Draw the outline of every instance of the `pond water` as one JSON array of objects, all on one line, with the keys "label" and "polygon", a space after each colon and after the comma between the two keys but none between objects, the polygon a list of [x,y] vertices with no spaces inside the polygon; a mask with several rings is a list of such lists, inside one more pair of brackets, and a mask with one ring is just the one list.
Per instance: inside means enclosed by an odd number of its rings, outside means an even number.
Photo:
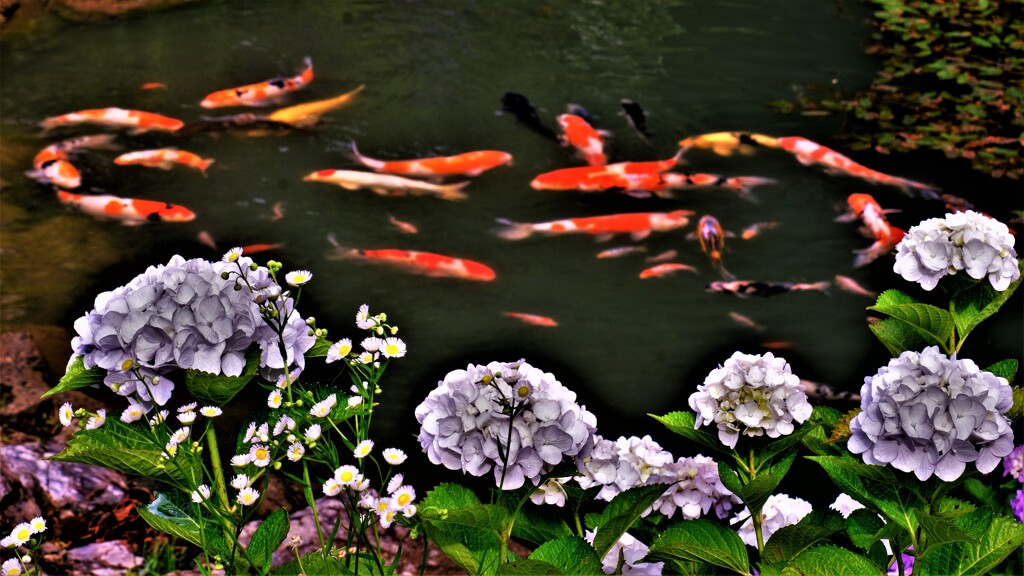
[{"label": "pond water", "polygon": [[[550,128],[568,103],[580,103],[610,135],[607,148],[611,161],[665,159],[685,136],[728,129],[801,136],[830,145],[879,170],[932,183],[1005,220],[1020,191],[939,157],[890,156],[845,150],[833,137],[843,129],[843,118],[776,114],[767,104],[816,89],[850,91],[869,84],[875,64],[864,52],[869,7],[854,2],[548,1],[499,1],[204,2],[136,17],[90,23],[45,20],[7,35],[0,45],[5,227],[4,321],[70,325],[91,306],[92,298],[175,254],[216,259],[231,246],[283,242],[282,248],[255,257],[314,272],[301,306],[335,337],[358,336],[351,320],[360,303],[386,312],[410,347],[408,357],[393,364],[385,383],[383,430],[407,438],[413,427],[412,409],[447,371],[473,363],[521,358],[554,373],[596,413],[606,436],[654,429],[644,415],[679,409],[707,373],[736,350],[759,354],[776,342],[798,376],[853,391],[889,357],[865,326],[867,298],[837,290],[743,299],[705,290],[718,277],[695,241],[685,239],[701,215],[711,214],[735,234],[754,222],[777,221],[781,225],[751,240],[728,239],[724,265],[740,279],[799,282],[832,281],[837,274],[851,276],[870,290],[915,289],[891,272],[891,255],[855,270],[852,251],[869,245],[854,225],[834,222],[850,192],[871,192],[883,206],[902,209],[889,220],[903,229],[944,212],[942,205],[798,164],[789,154],[764,150],[749,156],[718,157],[700,150],[687,154],[688,170],[775,179],[756,189],[756,204],[722,188],[682,191],[673,200],[532,190],[529,181],[542,172],[582,164],[574,152],[531,131],[510,115],[495,115],[504,92],[526,95]],[[119,137],[123,150],[82,154],[83,191],[159,200],[185,205],[199,214],[193,222],[124,227],[65,210],[49,189],[22,176],[35,152],[54,140],[39,135],[39,120],[80,109],[114,106],[158,112],[195,125],[204,117],[243,109],[202,110],[199,100],[215,90],[297,73],[306,55],[313,59],[317,78],[289,104],[329,98],[365,84],[364,91],[313,129],[259,135],[227,130]],[[318,169],[359,169],[346,153],[353,140],[368,157],[400,159],[492,149],[510,152],[515,162],[474,178],[460,203],[432,197],[388,197],[302,180]],[[576,234],[508,241],[496,235],[498,217],[526,223],[620,212],[694,210],[690,226],[635,242],[624,236],[603,244]],[[478,260],[497,271],[491,283],[427,277],[350,260],[330,260],[329,232],[347,247],[423,250]],[[981,366],[1023,351],[1020,298],[972,337],[967,349]],[[110,160],[121,151],[173,145],[216,160],[204,177],[195,171],[114,166]],[[645,257],[671,250],[699,272],[640,280]],[[625,97],[646,109],[651,138],[643,141],[618,112]],[[41,227],[48,246],[64,246],[59,263],[14,233]],[[631,243],[646,246],[646,254],[598,260],[600,250]],[[558,327],[534,326],[503,315],[507,310],[553,317]],[[43,268],[41,282],[22,282],[9,271]],[[389,216],[414,224],[420,232],[408,235],[389,223]],[[736,322],[729,313],[744,315],[764,328],[760,332]],[[218,243],[216,252],[196,239],[204,230]],[[141,90],[147,82],[162,82],[164,89]],[[279,203],[285,216],[271,218]]]}]

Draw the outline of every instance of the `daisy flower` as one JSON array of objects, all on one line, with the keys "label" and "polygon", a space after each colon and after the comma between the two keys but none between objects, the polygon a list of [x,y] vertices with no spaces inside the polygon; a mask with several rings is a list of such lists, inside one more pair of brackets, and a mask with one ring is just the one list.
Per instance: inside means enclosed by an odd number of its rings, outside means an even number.
[{"label": "daisy flower", "polygon": [[359,329],[372,329],[376,324],[376,320],[370,317],[367,303],[360,306],[360,307],[356,315],[356,324]]},{"label": "daisy flower", "polygon": [[58,413],[59,419],[63,426],[69,426],[71,422],[74,415],[74,411],[71,406],[71,402],[64,402],[60,407]]},{"label": "daisy flower", "polygon": [[402,358],[406,353],[406,344],[400,338],[394,337],[385,338],[381,351],[382,355],[387,358]]},{"label": "daisy flower", "polygon": [[258,500],[260,493],[256,490],[250,487],[246,487],[241,490],[238,495],[236,501],[245,506],[249,506],[253,504]]},{"label": "daisy flower", "polygon": [[311,442],[315,441],[320,438],[321,432],[321,428],[319,424],[313,424],[305,431],[304,436],[307,440]]},{"label": "daisy flower", "polygon": [[193,491],[191,495],[193,502],[200,503],[210,497],[210,488],[205,484],[197,487],[197,491]]},{"label": "daisy flower", "polygon": [[336,394],[332,394],[323,400],[313,405],[310,410],[310,414],[313,416],[322,418],[328,416],[336,404]]},{"label": "daisy flower", "polygon": [[234,247],[227,252],[223,257],[223,261],[229,263],[237,261],[239,257],[241,257],[243,251],[241,247]]},{"label": "daisy flower", "polygon": [[405,477],[401,474],[395,474],[390,480],[387,486],[387,494],[393,494],[396,490],[402,486]]},{"label": "daisy flower", "polygon": [[289,447],[287,451],[287,458],[291,461],[295,462],[300,460],[303,455],[305,450],[302,444],[298,443],[292,443]]},{"label": "daisy flower", "polygon": [[18,576],[23,573],[18,558],[12,558],[3,562],[2,567],[0,567],[4,576]]},{"label": "daisy flower", "polygon": [[129,399],[130,404],[128,408],[124,410],[124,411],[120,417],[120,420],[125,423],[130,423],[135,422],[141,419],[143,415],[142,406]]},{"label": "daisy flower", "polygon": [[193,402],[179,407],[177,410],[178,413],[183,413],[190,412],[194,411],[197,406],[197,402]]},{"label": "daisy flower", "polygon": [[168,459],[175,456],[178,448],[178,443],[170,442],[165,445],[165,453],[161,455],[166,459]]},{"label": "daisy flower", "polygon": [[341,360],[348,356],[352,350],[352,343],[349,338],[345,338],[332,344],[328,351],[326,359],[326,363],[330,363],[336,361]]},{"label": "daisy flower", "polygon": [[96,415],[89,418],[86,423],[86,429],[91,430],[96,429],[100,427],[105,423],[106,417],[106,409],[98,409]]},{"label": "daisy flower", "polygon": [[412,486],[405,485],[398,488],[392,496],[394,502],[399,509],[404,509],[414,501],[415,497],[415,491]]},{"label": "daisy flower", "polygon": [[352,488],[358,492],[364,492],[368,489],[370,484],[368,478],[361,476],[353,483]]},{"label": "daisy flower", "polygon": [[257,427],[256,423],[253,422],[248,425],[245,436],[244,435],[243,442],[245,443],[249,443],[256,431]]},{"label": "daisy flower", "polygon": [[149,421],[151,425],[156,426],[157,424],[164,423],[169,414],[168,410],[161,410],[154,415]]},{"label": "daisy flower", "polygon": [[276,387],[280,389],[284,389],[290,384],[295,383],[302,371],[302,368],[297,368],[287,374],[281,374],[276,381]]},{"label": "daisy flower", "polygon": [[210,406],[206,406],[200,409],[200,413],[205,416],[209,418],[217,417],[223,413],[222,409],[218,407]]},{"label": "daisy flower", "polygon": [[40,533],[46,530],[47,527],[45,519],[41,516],[39,516],[32,519],[29,523],[32,528],[33,533]]},{"label": "daisy flower", "polygon": [[409,504],[401,510],[402,515],[407,518],[411,518],[415,515],[417,511],[417,507],[413,504]]},{"label": "daisy flower", "polygon": [[273,408],[279,408],[282,402],[283,398],[280,390],[275,389],[269,394],[267,402],[268,407]]},{"label": "daisy flower", "polygon": [[190,424],[194,423],[196,416],[196,412],[192,411],[187,411],[178,414],[177,417],[182,424],[190,425]]},{"label": "daisy flower", "polygon": [[286,415],[282,415],[281,417],[275,425],[274,430],[274,436],[280,435],[285,429],[290,430],[294,430],[296,425],[295,421],[290,417]]},{"label": "daisy flower", "polygon": [[263,423],[258,427],[257,427],[253,438],[251,442],[269,442],[269,427],[268,423]]},{"label": "daisy flower", "polygon": [[230,485],[237,490],[241,490],[249,486],[249,479],[247,475],[243,474],[238,474],[231,480]]},{"label": "daisy flower", "polygon": [[337,480],[344,486],[352,486],[360,477],[359,471],[357,467],[350,465],[343,465],[335,470],[334,477]]},{"label": "daisy flower", "polygon": [[381,514],[379,523],[382,529],[388,529],[393,522],[397,512],[396,510],[388,510]]},{"label": "daisy flower", "polygon": [[323,491],[325,495],[330,496],[334,496],[340,493],[342,489],[342,484],[336,479],[332,477],[325,481],[323,487]]},{"label": "daisy flower", "polygon": [[383,451],[383,458],[391,465],[398,465],[404,462],[407,458],[406,454],[402,450],[395,448],[388,448]]},{"label": "daisy flower", "polygon": [[252,459],[252,463],[259,467],[265,467],[269,465],[271,457],[270,452],[266,446],[261,444],[254,444],[250,450],[250,455]]},{"label": "daisy flower", "polygon": [[378,354],[367,351],[362,353],[358,357],[358,361],[363,364],[369,364],[373,363],[376,358]]},{"label": "daisy flower", "polygon": [[247,453],[243,454],[239,454],[232,457],[230,461],[233,467],[240,467],[248,465],[251,461],[251,456]]},{"label": "daisy flower", "polygon": [[366,351],[370,352],[374,352],[378,351],[383,344],[384,341],[382,339],[375,337],[369,337],[364,339],[361,343],[362,348]]},{"label": "daisy flower", "polygon": [[179,444],[187,440],[190,432],[190,428],[186,426],[179,429],[174,432],[171,436],[170,441],[175,444]]},{"label": "daisy flower", "polygon": [[286,274],[285,279],[287,284],[294,287],[299,287],[309,282],[313,276],[311,272],[304,270],[296,270]]},{"label": "daisy flower", "polygon": [[15,546],[20,546],[26,543],[31,537],[35,533],[30,523],[23,522],[15,526],[8,539]]},{"label": "daisy flower", "polygon": [[349,408],[355,408],[363,403],[363,398],[360,396],[352,396],[347,399],[347,404]]},{"label": "daisy flower", "polygon": [[374,444],[372,440],[367,439],[361,442],[356,446],[354,450],[354,454],[355,458],[360,459],[370,454]]}]

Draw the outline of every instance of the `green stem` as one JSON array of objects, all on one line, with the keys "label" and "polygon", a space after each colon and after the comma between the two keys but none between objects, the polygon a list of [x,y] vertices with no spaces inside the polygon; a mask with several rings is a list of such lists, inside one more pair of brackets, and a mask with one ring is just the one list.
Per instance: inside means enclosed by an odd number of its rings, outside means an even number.
[{"label": "green stem", "polygon": [[755,533],[757,546],[759,554],[763,554],[764,547],[764,543],[761,523],[760,520],[761,514],[759,513],[756,518],[752,515],[751,517]]},{"label": "green stem", "polygon": [[213,423],[209,422],[207,428],[206,437],[214,479],[214,487],[221,505],[224,510],[228,510],[230,507],[226,489],[226,483],[219,451],[216,434]]},{"label": "green stem", "polygon": [[311,509],[318,534],[322,550],[327,551],[327,546],[321,525],[314,498],[312,497],[311,481],[306,461],[302,461],[304,489],[303,492]]}]

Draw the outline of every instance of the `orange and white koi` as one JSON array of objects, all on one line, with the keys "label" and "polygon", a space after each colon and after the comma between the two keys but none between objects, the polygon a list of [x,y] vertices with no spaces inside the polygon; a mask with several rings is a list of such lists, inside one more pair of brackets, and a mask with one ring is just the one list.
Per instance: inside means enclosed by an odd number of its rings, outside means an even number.
[{"label": "orange and white koi", "polygon": [[613,258],[617,258],[631,254],[643,252],[647,250],[644,246],[621,246],[619,247],[609,248],[598,253],[596,257],[600,259]]},{"label": "orange and white koi", "polygon": [[723,230],[722,226],[716,218],[710,215],[704,215],[698,222],[696,231],[688,235],[688,239],[698,238],[702,250],[710,259],[714,267],[726,280],[736,278],[724,268],[722,261],[722,252],[725,246],[725,238],[733,235]]},{"label": "orange and white koi", "polygon": [[680,263],[669,262],[659,264],[642,270],[639,274],[639,278],[643,279],[663,277],[682,270],[698,273],[698,270],[692,266]]},{"label": "orange and white koi", "polygon": [[272,250],[276,250],[284,247],[285,243],[259,243],[247,245],[242,247],[242,251],[246,254],[253,254]]},{"label": "orange and white koi", "polygon": [[607,239],[616,234],[629,234],[636,241],[647,237],[653,232],[665,232],[678,229],[686,226],[694,212],[687,210],[676,210],[668,213],[651,212],[629,213],[601,216],[576,218],[537,223],[517,223],[498,217],[497,222],[507,227],[498,231],[498,235],[509,240],[525,239],[534,233],[542,233],[550,235],[573,233],[583,233],[597,236],[599,240]]},{"label": "orange and white koi", "polygon": [[295,77],[278,77],[265,81],[217,91],[209,94],[199,103],[202,108],[214,108],[232,106],[269,106],[279,101],[289,93],[299,90],[307,86],[314,78],[312,59],[308,57],[304,61],[305,69]]},{"label": "orange and white koi", "polygon": [[[633,172],[621,173],[593,169],[589,172],[580,171],[573,173],[561,170],[539,176],[530,185],[536,189],[559,190],[573,190],[585,192],[593,192],[611,190],[619,190],[635,196],[647,196],[651,194],[664,198],[673,198],[671,190],[705,187],[721,187],[734,191],[746,200],[757,202],[751,191],[754,186],[775,183],[772,179],[757,177],[729,177],[706,173],[679,173],[671,172],[645,171],[641,168],[632,167]],[[630,163],[654,165],[658,163]]]},{"label": "orange and white koi", "polygon": [[723,293],[731,293],[743,298],[750,296],[756,296],[767,297],[793,291],[820,291],[827,294],[830,283],[826,281],[811,283],[771,282],[739,280],[719,281],[711,282],[708,286],[708,291]]},{"label": "orange and white koi", "polygon": [[503,165],[512,164],[512,155],[506,152],[491,150],[483,150],[468,152],[451,156],[444,156],[407,160],[387,161],[371,158],[360,154],[353,142],[352,152],[355,159],[364,165],[378,172],[411,176],[451,176],[456,175],[471,176],[477,176],[488,170]]},{"label": "orange and white koi", "polygon": [[739,324],[758,331],[764,331],[765,328],[752,319],[734,311],[730,311],[728,315],[730,319]]},{"label": "orange and white koi", "polygon": [[405,233],[412,234],[417,234],[418,230],[416,226],[408,222],[400,220],[389,214],[389,222],[398,229]]},{"label": "orange and white koi", "polygon": [[183,206],[158,201],[118,197],[110,195],[83,195],[60,190],[56,193],[61,203],[75,207],[84,213],[100,218],[116,220],[126,225],[137,225],[149,222],[188,222],[195,219],[195,213]]},{"label": "orange and white koi", "polygon": [[672,169],[676,166],[681,156],[681,151],[671,158],[664,160],[636,162],[624,162],[599,166],[576,167],[556,170],[538,175],[531,183],[532,188],[538,190],[564,190],[597,191],[621,186],[615,176],[620,176],[659,173]]},{"label": "orange and white koi", "polygon": [[904,230],[891,226],[886,219],[885,214],[900,211],[883,209],[870,194],[857,193],[849,195],[848,200],[851,212],[837,217],[836,221],[849,221],[859,216],[865,225],[864,235],[872,238],[876,241],[866,249],[854,251],[857,255],[854,262],[854,267],[861,267],[866,265],[892,250],[902,239],[905,234]]},{"label": "orange and white koi", "polygon": [[353,258],[376,263],[394,266],[409,272],[434,277],[447,277],[475,281],[493,281],[497,275],[493,269],[482,263],[466,259],[427,252],[397,249],[361,249],[340,247],[332,233],[327,237],[336,250],[326,257],[330,260],[336,260]]},{"label": "orange and white koi", "polygon": [[175,165],[180,165],[190,167],[200,171],[205,175],[207,168],[216,160],[200,158],[196,153],[169,147],[164,148],[134,151],[120,155],[113,160],[114,164],[123,166],[132,165],[137,165],[165,170],[169,170]]},{"label": "orange and white koi", "polygon": [[527,324],[545,327],[557,327],[558,325],[557,321],[550,317],[526,313],[512,312],[505,311],[501,314],[506,317],[517,319]]},{"label": "orange and white koi", "polygon": [[377,194],[385,196],[403,196],[407,194],[415,196],[424,195],[433,195],[446,200],[463,200],[469,197],[459,190],[468,185],[470,181],[441,185],[393,175],[360,171],[324,169],[305,175],[303,180],[321,182],[337,185],[349,190],[354,190],[366,188]]},{"label": "orange and white koi", "polygon": [[834,279],[836,284],[840,289],[853,294],[862,295],[871,298],[877,297],[877,293],[866,289],[853,279],[849,277],[841,275],[836,275]]},{"label": "orange and white koi", "polygon": [[674,258],[678,255],[677,251],[673,249],[669,249],[659,254],[646,258],[645,261],[649,263],[664,262],[670,260]]},{"label": "orange and white koi", "polygon": [[266,116],[266,122],[285,124],[299,128],[309,128],[317,124],[323,115],[345,105],[353,99],[355,95],[364,89],[366,85],[361,85],[353,90],[332,98],[300,104],[280,109]]},{"label": "orange and white koi", "polygon": [[741,236],[742,239],[747,240],[751,239],[759,235],[762,231],[775,229],[779,226],[779,222],[757,222],[749,226],[742,231]]},{"label": "orange and white koi", "polygon": [[580,116],[572,114],[563,114],[558,116],[557,120],[563,131],[562,138],[563,145],[571,146],[577,149],[583,156],[588,165],[595,166],[604,166],[607,162],[607,157],[603,150],[604,145],[602,134],[596,130]]},{"label": "orange and white koi", "polygon": [[152,131],[175,132],[181,129],[184,125],[183,121],[154,113],[142,111],[112,107],[106,108],[83,110],[45,119],[39,125],[46,131],[54,130],[59,127],[86,124],[93,124],[118,129],[128,129],[130,134],[137,134]]},{"label": "orange and white koi", "polygon": [[81,183],[81,174],[75,166],[69,161],[69,154],[84,148],[110,148],[114,135],[91,135],[68,139],[47,146],[36,155],[33,161],[33,170],[25,172],[26,176],[44,184],[48,183],[62,188],[71,189],[79,187]]}]

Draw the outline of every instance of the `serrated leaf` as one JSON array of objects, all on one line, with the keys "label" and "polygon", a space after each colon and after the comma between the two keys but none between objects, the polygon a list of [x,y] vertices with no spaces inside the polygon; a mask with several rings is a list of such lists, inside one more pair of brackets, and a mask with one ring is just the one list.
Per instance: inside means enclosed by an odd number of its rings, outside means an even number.
[{"label": "serrated leaf", "polygon": [[329,350],[334,342],[325,339],[321,337],[317,336],[315,342],[305,354],[306,358],[319,357],[326,357]]},{"label": "serrated leaf", "polygon": [[664,425],[672,431],[698,443],[705,447],[720,453],[728,454],[724,445],[720,442],[716,436],[695,428],[696,416],[692,412],[684,411],[676,411],[663,416],[659,416],[652,414],[647,414]]},{"label": "serrated leaf", "polygon": [[862,576],[868,574],[878,574],[879,570],[872,562],[865,557],[845,549],[833,546],[820,546],[805,551],[791,561],[782,574],[788,574],[792,573],[796,574],[840,576]]},{"label": "serrated leaf", "polygon": [[918,301],[908,294],[896,289],[890,289],[884,291],[878,295],[874,306],[895,306],[918,303]]},{"label": "serrated leaf", "polygon": [[921,350],[929,344],[928,340],[911,327],[900,321],[892,318],[887,318],[869,324],[869,329],[890,352],[895,358],[907,350]]},{"label": "serrated leaf", "polygon": [[761,558],[763,562],[773,563],[788,562],[838,531],[837,530],[822,526],[811,524],[800,524],[785,526],[774,532],[765,544]]},{"label": "serrated leaf", "polygon": [[469,573],[476,574],[496,574],[501,563],[501,535],[507,520],[507,512],[498,505],[481,505],[475,494],[467,488],[456,484],[443,484],[428,493],[418,509],[418,515],[422,520],[426,537],[432,541],[453,561]]},{"label": "serrated leaf", "polygon": [[1007,359],[995,363],[984,369],[984,370],[993,374],[998,377],[1004,378],[1009,382],[1013,381],[1019,366],[1017,359]]},{"label": "serrated leaf", "polygon": [[[953,334],[954,326],[953,318],[950,312],[929,304],[914,303],[875,305],[867,309],[886,314],[898,321],[910,327],[930,343],[945,347]],[[880,295],[879,300],[883,300]]]},{"label": "serrated leaf", "polygon": [[[356,573],[346,567],[345,561],[332,556],[325,556],[321,551],[317,550],[301,557],[301,563],[297,560],[293,560],[273,570],[272,574],[276,576],[296,576],[300,574],[313,575],[351,576]],[[361,574],[370,573],[365,566],[373,566],[372,562],[365,565],[360,563]]]},{"label": "serrated leaf", "polygon": [[573,532],[563,519],[542,513],[537,507],[525,507],[520,510],[513,527],[512,536],[518,540],[537,546],[549,541],[572,536]]},{"label": "serrated leaf", "polygon": [[94,385],[102,384],[107,372],[98,366],[87,370],[84,366],[84,356],[78,355],[69,365],[64,376],[63,375],[57,385],[53,388],[41,395],[41,398],[47,398],[53,395]]},{"label": "serrated leaf", "polygon": [[967,535],[958,527],[954,523],[952,519],[929,515],[925,510],[917,509],[915,513],[923,534],[927,536],[927,549],[921,551],[919,557],[924,557],[936,546],[953,542],[977,542],[977,540]]},{"label": "serrated leaf", "polygon": [[497,573],[504,576],[559,576],[563,574],[585,574],[581,572],[563,572],[554,566],[546,562],[529,559],[511,563],[501,564]]},{"label": "serrated leaf", "polygon": [[438,485],[432,490],[428,491],[427,495],[423,500],[418,508],[421,513],[429,511],[431,508],[442,509],[457,509],[481,504],[480,500],[472,490],[461,485],[452,483],[443,483]]},{"label": "serrated leaf", "polygon": [[912,509],[922,504],[915,490],[917,484],[904,476],[898,476],[886,468],[879,466],[870,466],[853,460],[849,454],[844,457],[822,456],[809,457],[810,460],[818,462],[837,486],[856,500],[881,513],[899,526],[913,532],[918,526]]},{"label": "serrated leaf", "polygon": [[876,514],[866,509],[859,509],[853,511],[846,520],[847,528],[847,532],[853,544],[865,551],[869,551],[872,546],[880,540],[876,535],[883,528],[884,524],[881,518]]},{"label": "serrated leaf", "polygon": [[209,373],[191,369],[185,370],[185,386],[193,396],[204,405],[223,406],[229,401],[249,382],[259,369],[261,353],[260,349],[256,344],[247,349],[245,367],[239,376],[233,377]]},{"label": "serrated leaf", "polygon": [[670,486],[666,484],[650,484],[628,489],[615,496],[602,514],[604,521],[598,526],[594,541],[593,547],[599,558],[603,558],[624,533],[640,518],[642,513],[650,507]]},{"label": "serrated leaf", "polygon": [[997,566],[1009,555],[1024,545],[1024,525],[1014,519],[1001,516],[993,516],[989,509],[980,509],[957,520],[955,524],[967,534],[978,538],[978,543],[958,542],[941,545],[915,563],[915,572],[919,570],[927,574],[944,574],[957,576],[988,573]]},{"label": "serrated leaf", "polygon": [[702,518],[695,520],[679,522],[668,527],[660,537],[652,543],[648,555],[642,560],[646,562],[670,561],[702,562],[744,574],[749,574],[749,561],[745,545],[736,532]]},{"label": "serrated leaf", "polygon": [[191,504],[179,497],[167,492],[155,492],[153,501],[145,506],[137,506],[136,510],[145,521],[155,529],[175,537],[180,538],[203,548],[204,544],[199,520],[192,516]]},{"label": "serrated leaf", "polygon": [[[1019,286],[1024,278],[1024,274],[1008,286],[1006,290],[996,291],[986,277],[975,282],[973,286],[956,293],[950,301],[950,311],[961,341],[981,322],[996,313],[1005,302],[1009,299]],[[1024,258],[1018,261],[1019,269],[1024,273]]]},{"label": "serrated leaf", "polygon": [[528,559],[544,562],[556,568],[560,573],[569,574],[602,574],[602,560],[587,541],[577,536],[570,536],[549,541],[542,544],[529,555]]},{"label": "serrated leaf", "polygon": [[806,425],[802,425],[794,431],[794,432],[779,439],[771,442],[757,451],[756,455],[758,463],[765,462],[776,455],[789,449],[802,441],[803,437],[809,432],[812,426]]},{"label": "serrated leaf", "polygon": [[277,509],[268,516],[259,526],[253,535],[247,550],[249,559],[256,568],[266,572],[271,566],[273,552],[277,549],[284,540],[290,530],[290,526],[287,512],[283,509]]}]

